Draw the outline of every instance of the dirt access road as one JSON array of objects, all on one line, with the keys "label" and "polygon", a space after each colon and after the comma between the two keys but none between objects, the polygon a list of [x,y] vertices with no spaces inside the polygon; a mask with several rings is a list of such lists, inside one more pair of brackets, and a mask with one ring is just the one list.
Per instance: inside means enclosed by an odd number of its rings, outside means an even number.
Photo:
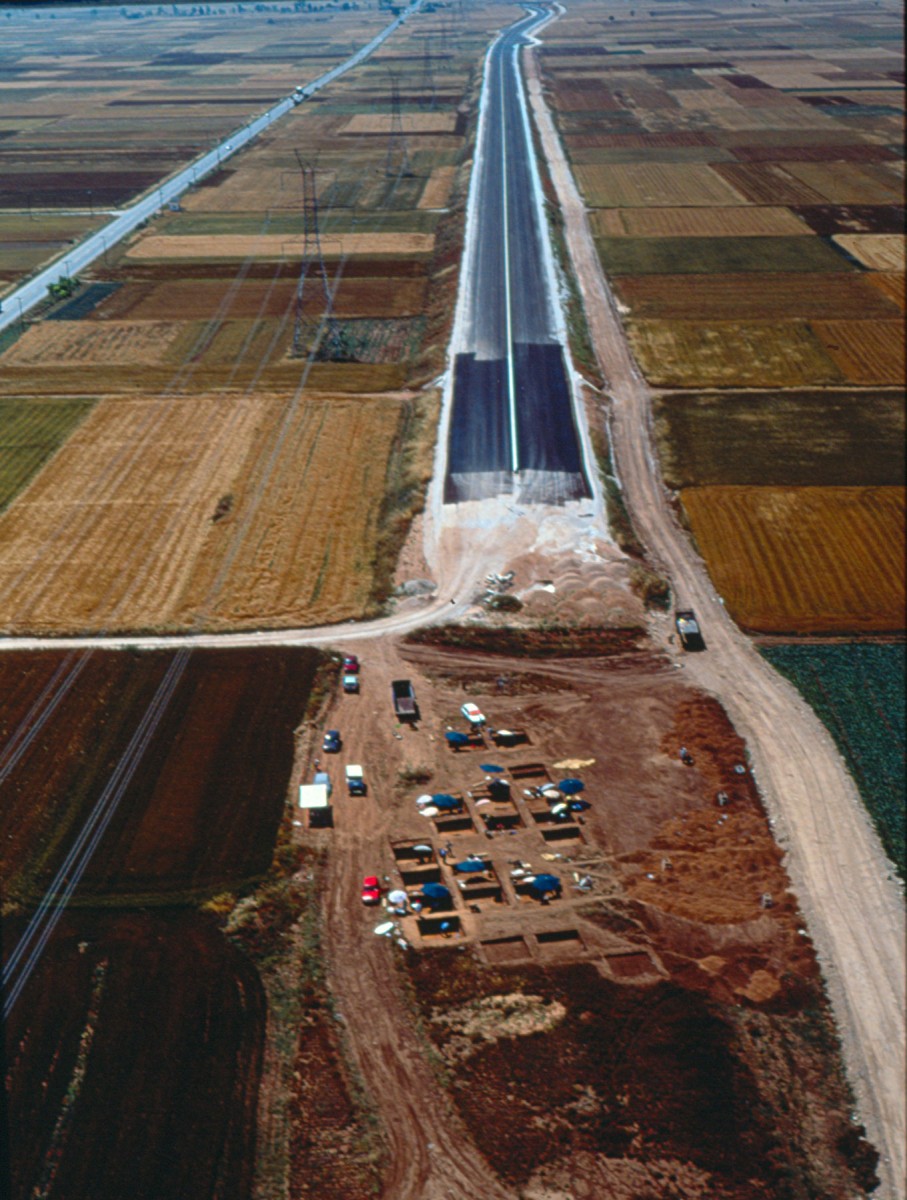
[{"label": "dirt access road", "polygon": [[[642,541],[671,582],[680,607],[693,606],[701,620],[708,650],[683,659],[688,679],[718,697],[749,746],[753,768],[787,860],[786,864],[819,955],[842,1040],[845,1064],[868,1135],[881,1153],[879,1196],[892,1200],[905,1196],[905,917],[903,892],[868,820],[855,787],[828,733],[793,688],[771,669],[726,614],[703,565],[672,515],[650,438],[650,393],[631,357],[613,299],[600,266],[582,203],[542,95],[534,52],[525,55],[531,102],[565,222],[567,244],[581,292],[592,341],[612,399],[612,446],[627,505]],[[666,618],[661,624],[661,638],[667,646],[671,626]]]}]

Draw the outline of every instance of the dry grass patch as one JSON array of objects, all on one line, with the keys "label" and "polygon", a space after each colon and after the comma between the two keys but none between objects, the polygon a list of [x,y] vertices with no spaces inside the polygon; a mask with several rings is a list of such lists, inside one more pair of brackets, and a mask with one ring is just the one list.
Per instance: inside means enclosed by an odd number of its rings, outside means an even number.
[{"label": "dry grass patch", "polygon": [[649,383],[663,387],[720,387],[724,386],[779,387],[841,383],[841,375],[806,322],[760,322],[756,323],[673,321],[652,320],[630,323],[629,334],[632,349]]},{"label": "dry grass patch", "polygon": [[[272,261],[286,259],[300,261],[304,248],[303,238],[269,234],[255,236],[224,234],[213,236],[182,236],[152,235],[141,240],[129,248],[126,257],[139,260],[198,259],[266,259]],[[357,255],[428,255],[434,247],[434,235],[422,233],[344,233],[322,235],[321,244],[327,256]]]},{"label": "dry grass patch", "polygon": [[763,632],[890,632],[904,629],[904,495],[904,488],[780,488],[713,486],[683,490],[680,497],[715,585],[736,620],[747,629]]},{"label": "dry grass patch", "polygon": [[589,205],[594,207],[703,206],[724,207],[741,203],[741,196],[710,167],[700,164],[637,163],[633,164],[600,164],[575,166],[575,173],[579,186]]},{"label": "dry grass patch", "polygon": [[905,378],[905,333],[903,321],[848,321],[814,322],[812,327],[828,354],[848,380],[858,384],[902,384]]}]

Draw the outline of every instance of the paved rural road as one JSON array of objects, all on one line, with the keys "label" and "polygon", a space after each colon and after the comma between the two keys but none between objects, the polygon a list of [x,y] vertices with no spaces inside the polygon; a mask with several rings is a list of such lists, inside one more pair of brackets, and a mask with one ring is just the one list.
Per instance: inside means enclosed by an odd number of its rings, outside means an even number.
[{"label": "paved rural road", "polygon": [[[678,606],[696,609],[707,645],[706,653],[683,656],[683,667],[691,682],[717,695],[748,745],[754,771],[786,857],[786,865],[821,962],[842,1040],[845,1062],[869,1136],[880,1152],[883,1183],[876,1195],[891,1200],[905,1196],[905,951],[904,897],[837,749],[821,722],[793,688],[774,671],[728,617],[703,565],[670,509],[650,437],[650,395],[632,357],[591,237],[585,210],[541,94],[536,65],[529,59],[529,90],[566,225],[568,247],[581,290],[592,339],[613,403],[612,434],[616,464],[634,524],[650,553],[670,578]],[[666,620],[662,634],[666,644],[670,626]]]},{"label": "paved rural road", "polygon": [[[211,150],[177,173],[162,181],[147,195],[126,208],[102,229],[86,238],[28,281],[3,298],[0,313],[0,331],[23,318],[24,314],[47,297],[47,288],[62,276],[75,277],[167,204],[176,199],[206,175],[216,170],[231,156],[295,107],[293,97],[287,97],[250,122],[240,127]],[[361,63],[396,30],[407,17],[419,10],[425,0],[414,0],[411,5],[366,45],[346,60],[302,88],[305,97],[312,95]]]},{"label": "paved rural road", "polygon": [[516,477],[518,498],[526,502],[560,502],[589,495],[574,415],[573,402],[560,333],[563,323],[557,298],[557,287],[518,56],[529,32],[551,17],[541,9],[535,10],[500,34],[487,55],[475,161],[470,188],[466,242],[454,338],[455,358],[445,498],[448,502],[489,497],[513,490]]}]

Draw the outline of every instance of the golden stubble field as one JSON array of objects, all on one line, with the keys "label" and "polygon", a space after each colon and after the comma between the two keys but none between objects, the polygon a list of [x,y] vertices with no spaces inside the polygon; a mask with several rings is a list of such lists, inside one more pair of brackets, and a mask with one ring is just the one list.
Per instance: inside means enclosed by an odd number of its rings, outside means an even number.
[{"label": "golden stubble field", "polygon": [[341,620],[370,609],[387,468],[399,439],[406,402],[393,397],[195,395],[186,397],[104,398],[27,491],[0,517],[0,627],[10,633],[302,625]]},{"label": "golden stubble field", "polygon": [[717,589],[735,619],[746,629],[762,633],[877,633],[903,629],[903,601],[905,582],[904,489],[898,487],[862,488],[705,486],[682,490],[681,499],[697,543]]}]

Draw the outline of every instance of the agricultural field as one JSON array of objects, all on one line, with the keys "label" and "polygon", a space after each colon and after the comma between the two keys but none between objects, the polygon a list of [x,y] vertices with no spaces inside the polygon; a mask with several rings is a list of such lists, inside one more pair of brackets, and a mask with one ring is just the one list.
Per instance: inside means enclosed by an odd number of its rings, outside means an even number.
[{"label": "agricultural field", "polygon": [[[766,490],[749,521],[739,511],[732,522],[741,545],[731,548],[716,531],[729,520],[730,492],[701,485],[844,486],[903,485],[904,328],[904,92],[901,8],[886,0],[869,12],[819,4],[752,10],[725,5],[706,11],[681,2],[655,13],[581,3],[545,31],[541,59],[546,90],[589,212],[591,227],[640,371],[654,388],[658,447],[667,483],[684,491],[684,502],[716,584],[746,625],[806,630],[823,610],[820,597],[788,580],[780,609],[771,585],[760,603],[766,512],[776,513],[777,494]],[[902,573],[897,571],[862,614],[833,600],[828,619],[850,630],[903,627]],[[806,495],[789,503],[804,513],[829,559],[818,575],[856,568],[844,529],[819,521]],[[886,561],[892,530],[887,519],[861,527],[860,536],[884,539],[868,546],[868,561]],[[724,586],[738,569],[746,598]],[[761,563],[757,576],[745,583],[746,560]],[[718,562],[726,551],[738,565]]]},{"label": "agricultural field", "polygon": [[[3,1180],[9,1196],[180,1197],[248,1196],[254,1162],[255,1126],[249,1103],[258,1089],[267,1009],[260,979],[246,956],[226,942],[215,923],[187,910],[92,912],[70,910],[64,918],[19,1004],[5,1023],[8,1112],[15,1113],[16,1136],[9,1141]],[[4,922],[4,941],[17,937],[17,922]]]},{"label": "agricultural field", "polygon": [[[43,892],[85,818],[118,777],[126,782],[120,801],[71,902],[10,1018],[5,1020],[8,1111],[15,1112],[17,1133],[7,1165],[10,1195],[185,1196],[248,1195],[254,1160],[256,1103],[267,1009],[261,980],[253,961],[225,938],[213,914],[196,906],[206,897],[239,891],[269,870],[294,773],[296,729],[306,712],[320,659],[316,651],[195,652],[185,657],[163,712],[153,706],[164,678],[180,661],[172,652],[4,655],[0,661],[2,743],[19,751],[6,759],[3,942],[8,953],[22,933],[30,902]],[[153,716],[149,736],[137,754],[135,734],[143,719]],[[98,1145],[106,1147],[99,1172]]]},{"label": "agricultural field", "polygon": [[[13,589],[0,628],[37,631],[218,629],[307,625],[379,614],[391,590],[395,559],[429,476],[437,398],[434,392],[411,393],[441,370],[452,313],[481,53],[494,22],[509,19],[509,9],[492,6],[466,30],[453,12],[425,13],[366,63],[299,107],[185,196],[180,211],[168,211],[97,261],[71,299],[50,307],[0,342],[0,395],[33,407],[84,397],[89,377],[94,404],[81,432],[27,461],[22,449],[11,466],[0,570]],[[275,15],[270,6],[214,23],[201,16],[134,20],[137,39],[107,92],[84,58],[72,65],[87,112],[142,113],[142,129],[166,125],[204,150],[210,121],[230,120],[217,136],[264,104],[320,73],[387,22],[386,12]],[[60,54],[86,36],[111,37],[122,28],[120,14],[105,14],[93,25],[87,15],[53,28]],[[8,155],[28,134],[30,161],[50,167],[55,156],[29,123],[2,143]],[[116,155],[123,128],[94,116],[95,144]],[[26,60],[35,56],[36,19],[16,26]],[[391,140],[392,71],[402,112],[403,140]],[[164,38],[178,33],[180,52],[160,53],[154,29]],[[324,257],[303,270],[303,258],[315,245]],[[318,237],[313,240],[311,204],[317,203]],[[49,65],[39,58],[34,79]]]},{"label": "agricultural field", "polygon": [[793,682],[826,724],[846,761],[886,849],[903,879],[907,873],[907,846],[905,842],[905,695],[903,684],[905,669],[905,648],[903,644],[777,645],[759,647],[771,664]]},{"label": "agricultural field", "polygon": [[[284,650],[279,653],[238,651],[194,652],[182,666],[176,688],[144,752],[139,773],[133,778],[75,896],[77,905],[100,901],[108,905],[141,896],[145,903],[171,903],[237,887],[268,870],[289,786],[294,754],[293,730],[303,717],[319,657],[313,650]],[[1,656],[3,743],[15,746],[29,730],[36,709],[58,694],[52,720],[17,762],[4,785],[7,820],[2,860],[5,905],[18,905],[44,892],[75,829],[80,827],[119,762],[135,752],[129,742],[174,660],[168,652],[41,654]]]},{"label": "agricultural field", "polygon": [[743,487],[717,485],[684,489],[679,496],[694,537],[716,587],[735,620],[746,630],[765,633],[872,633],[900,631],[904,621],[904,488]]},{"label": "agricultural field", "polygon": [[905,420],[903,391],[896,389],[853,392],[852,389],[801,390],[785,389],[758,391],[664,392],[656,396],[653,408],[655,435],[664,481],[673,490],[716,484],[787,487],[872,486],[905,486]]},{"label": "agricultural field", "polygon": [[50,399],[40,401],[0,400],[0,511],[5,508],[53,456],[91,409],[95,401],[88,399]]},{"label": "agricultural field", "polygon": [[390,479],[399,498],[420,490],[428,464],[409,462],[404,451],[414,429],[434,414],[432,401],[385,396],[273,395],[258,392],[238,397],[205,394],[101,398],[39,476],[0,517],[0,575],[8,602],[0,623],[7,630],[31,631],[278,627],[343,620],[379,607],[378,586],[387,587],[395,550],[388,526],[395,514],[383,505]]},{"label": "agricultural field", "polygon": [[82,223],[110,207],[120,207],[226,135],[251,116],[350,55],[351,44],[363,44],[388,22],[375,4],[323,10],[314,16],[271,3],[256,6],[218,5],[195,12],[145,9],[142,16],[111,8],[70,8],[69,12],[13,10],[4,22],[5,83],[0,161],[0,209],[18,241],[34,230],[59,228],[61,219],[55,210],[84,211]]}]

